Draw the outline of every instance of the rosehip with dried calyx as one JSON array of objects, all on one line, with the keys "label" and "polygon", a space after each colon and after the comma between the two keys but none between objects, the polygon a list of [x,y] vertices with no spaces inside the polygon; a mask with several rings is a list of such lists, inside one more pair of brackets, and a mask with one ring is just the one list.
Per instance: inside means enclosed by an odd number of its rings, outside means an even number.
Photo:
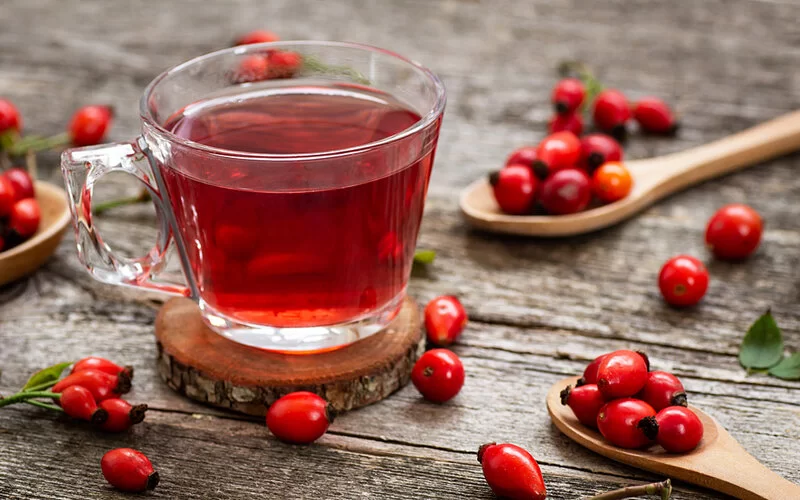
[{"label": "rosehip with dried calyx", "polygon": [[332,406],[324,399],[316,394],[305,391],[299,391],[285,395],[270,405],[266,418],[266,424],[272,434],[282,441],[294,444],[307,444],[317,440],[325,433],[335,417],[336,413]]},{"label": "rosehip with dried calyx", "polygon": [[592,179],[592,191],[598,199],[606,203],[612,203],[620,200],[628,196],[633,186],[633,179],[627,168],[621,162],[607,162],[595,170]]},{"label": "rosehip with dried calyx", "polygon": [[457,298],[453,296],[441,296],[433,299],[427,304],[424,312],[426,332],[428,340],[436,345],[446,346],[451,344],[460,336],[467,324],[468,318],[465,310],[463,306]]},{"label": "rosehip with dried calyx", "polygon": [[71,373],[74,373],[90,369],[101,371],[113,375],[118,375],[124,372],[129,378],[133,378],[133,366],[121,366],[107,359],[94,356],[90,356],[77,361],[72,368]]},{"label": "rosehip with dried calyx", "polygon": [[597,427],[604,438],[612,444],[621,448],[634,449],[642,448],[651,444],[654,440],[657,433],[657,425],[654,418],[656,414],[655,410],[646,402],[632,398],[614,399],[601,408],[597,418]]},{"label": "rosehip with dried calyx", "polygon": [[539,200],[544,209],[551,215],[565,215],[580,212],[588,206],[591,200],[591,193],[590,180],[584,171],[573,168],[556,171],[543,182],[539,195]]},{"label": "rosehip with dried calyx", "polygon": [[84,387],[90,391],[97,402],[107,399],[116,397],[129,391],[131,387],[131,380],[124,372],[117,375],[113,375],[94,369],[88,369],[71,374],[57,382],[52,388],[52,392],[59,393],[68,387],[76,385]]},{"label": "rosehip with dried calyx", "polygon": [[88,105],[77,110],[72,117],[68,128],[71,141],[74,146],[85,146],[99,144],[103,139],[111,124],[113,116],[113,110],[110,106],[100,105]]},{"label": "rosehip with dried calyx", "polygon": [[465,375],[463,364],[457,355],[448,349],[434,349],[424,353],[415,364],[411,373],[411,379],[414,385],[426,400],[438,403],[446,402],[456,396],[460,391],[464,383]]},{"label": "rosehip with dried calyx", "polygon": [[598,366],[597,377],[597,385],[604,397],[608,400],[634,396],[646,385],[649,364],[645,356],[640,353],[628,350],[618,350],[606,355]]},{"label": "rosehip with dried calyx", "polygon": [[19,201],[23,199],[32,198],[35,196],[34,183],[29,173],[25,170],[18,167],[14,167],[4,172],[2,176],[4,178],[9,182],[10,182],[14,189],[14,200]]},{"label": "rosehip with dried calyx", "polygon": [[566,114],[556,114],[548,121],[548,129],[551,134],[564,131],[567,131],[579,136],[583,133],[584,126],[582,117],[576,113],[570,113]]},{"label": "rosehip with dried calyx", "polygon": [[578,78],[566,78],[559,81],[553,89],[551,99],[555,109],[558,114],[572,114],[576,112],[584,101],[586,91],[583,83]]},{"label": "rosehip with dried calyx", "polygon": [[232,78],[231,79],[233,83],[246,83],[260,81],[269,78],[269,65],[267,56],[260,54],[252,54],[243,58],[239,64]]},{"label": "rosehip with dried calyx", "polygon": [[0,176],[0,217],[4,217],[10,214],[16,202],[16,192],[14,186],[7,178]]},{"label": "rosehip with dried calyx", "polygon": [[593,120],[596,127],[601,130],[612,135],[616,139],[623,142],[627,135],[626,124],[631,117],[631,113],[627,99],[620,91],[613,89],[607,89],[600,92],[595,98],[593,112]]},{"label": "rosehip with dried calyx", "polygon": [[672,374],[662,371],[652,371],[647,374],[647,380],[644,387],[635,397],[648,403],[657,411],[670,406],[687,406],[687,397],[683,386],[679,379]]},{"label": "rosehip with dried calyx", "polygon": [[561,170],[575,167],[579,160],[581,151],[580,141],[574,133],[566,131],[554,133],[544,138],[537,148],[536,154],[538,159],[534,162],[534,171],[540,179],[542,175],[545,171],[548,175]]},{"label": "rosehip with dried calyx", "polygon": [[241,36],[233,42],[235,46],[244,45],[279,41],[280,39],[278,35],[270,31],[264,30],[253,30]]},{"label": "rosehip with dried calyx", "polygon": [[597,356],[584,370],[582,378],[579,380],[578,385],[591,384],[597,384],[597,374],[599,366],[606,354],[602,354],[604,355]]},{"label": "rosehip with dried calyx", "polygon": [[657,425],[657,443],[671,453],[684,453],[695,449],[703,438],[704,428],[702,422],[691,409],[681,406],[673,406],[662,409],[655,417]]},{"label": "rosehip with dried calyx", "polygon": [[159,482],[159,474],[154,469],[149,459],[139,451],[128,448],[118,448],[105,453],[101,460],[101,469],[104,477],[110,484],[121,491],[132,492],[141,492],[154,489]]},{"label": "rosehip with dried calyx", "polygon": [[100,425],[106,422],[109,416],[106,410],[98,407],[93,395],[89,390],[81,386],[75,385],[66,388],[62,391],[60,399],[58,400],[61,407],[68,416],[82,420],[89,421],[96,425]]},{"label": "rosehip with dried calyx", "polygon": [[26,198],[14,203],[8,216],[8,227],[22,238],[28,238],[37,232],[41,219],[41,214],[39,205],[36,199],[32,198]]},{"label": "rosehip with dried calyx", "polygon": [[596,384],[586,384],[575,387],[567,386],[560,394],[562,405],[569,406],[575,415],[581,423],[591,428],[597,428],[597,417],[601,408],[606,404],[606,401],[600,392]]},{"label": "rosehip with dried calyx", "polygon": [[489,182],[492,187],[494,197],[503,212],[512,215],[520,215],[529,213],[533,207],[537,190],[537,180],[530,167],[522,165],[511,165],[489,175]]},{"label": "rosehip with dried calyx", "polygon": [[671,135],[676,133],[679,125],[672,111],[669,107],[662,99],[655,97],[647,97],[639,100],[635,105],[633,109],[633,118],[637,121],[644,132],[655,134]]},{"label": "rosehip with dried calyx", "polygon": [[132,405],[128,402],[122,399],[117,398],[105,399],[99,403],[99,407],[107,412],[108,418],[101,425],[102,430],[110,432],[122,432],[128,429],[132,426],[140,423],[144,420],[146,412],[148,408],[147,404]]},{"label": "rosehip with dried calyx", "polygon": [[706,245],[717,258],[728,260],[739,260],[749,257],[758,247],[761,240],[763,229],[762,219],[756,211],[744,204],[731,204],[721,208],[712,216],[707,225],[705,236]]},{"label": "rosehip with dried calyx", "polygon": [[536,152],[537,148],[536,146],[523,146],[513,151],[508,157],[504,166],[518,165],[518,164],[527,166],[532,168],[537,158]]},{"label": "rosehip with dried calyx", "polygon": [[702,262],[692,256],[684,255],[679,255],[667,261],[661,269],[658,280],[658,284],[662,295],[667,303],[674,306],[683,307],[695,305],[702,299],[708,289],[709,279],[709,274]]},{"label": "rosehip with dried calyx", "polygon": [[269,73],[269,78],[287,78],[291,77],[299,70],[303,63],[303,59],[300,53],[288,51],[273,51],[268,55]]},{"label": "rosehip with dried calyx", "polygon": [[484,476],[492,491],[499,497],[514,500],[544,500],[546,496],[546,487],[538,464],[532,455],[521,447],[507,443],[500,444],[494,443],[488,443],[480,446],[477,459],[481,464]]},{"label": "rosehip with dried calyx", "polygon": [[624,153],[621,146],[617,140],[610,136],[605,134],[590,134],[581,138],[581,152],[580,167],[591,173],[603,164],[607,162],[618,162],[623,160]]},{"label": "rosehip with dried calyx", "polygon": [[18,132],[22,129],[22,118],[17,108],[13,103],[6,99],[0,99],[0,133],[3,133],[9,130],[14,130]]}]

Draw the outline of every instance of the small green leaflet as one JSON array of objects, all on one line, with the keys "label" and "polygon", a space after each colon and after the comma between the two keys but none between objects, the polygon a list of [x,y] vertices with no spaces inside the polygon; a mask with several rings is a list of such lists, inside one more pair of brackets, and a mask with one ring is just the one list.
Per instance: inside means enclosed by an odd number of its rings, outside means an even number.
[{"label": "small green leaflet", "polygon": [[429,264],[433,262],[436,256],[436,252],[432,250],[426,250],[417,250],[414,255],[414,262],[420,264]]},{"label": "small green leaflet", "polygon": [[743,367],[750,369],[765,369],[773,367],[780,362],[783,356],[784,345],[781,331],[769,310],[756,320],[745,335],[740,348],[739,359]]},{"label": "small green leaflet", "polygon": [[68,367],[74,363],[72,362],[64,362],[43,369],[33,374],[25,385],[20,391],[25,391],[31,388],[57,381],[60,377],[63,371]]},{"label": "small green leaflet", "polygon": [[776,365],[769,369],[769,373],[776,377],[787,380],[800,380],[800,353],[794,353],[784,358]]}]

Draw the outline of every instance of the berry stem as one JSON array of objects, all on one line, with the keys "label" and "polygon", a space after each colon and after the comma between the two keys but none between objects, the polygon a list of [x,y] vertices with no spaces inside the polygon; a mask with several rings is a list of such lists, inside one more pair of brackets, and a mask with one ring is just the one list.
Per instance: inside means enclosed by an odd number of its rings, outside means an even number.
[{"label": "berry stem", "polygon": [[348,66],[340,65],[329,65],[324,63],[314,56],[304,55],[302,61],[303,67],[312,71],[329,74],[346,76],[351,78],[358,83],[365,85],[369,85],[372,82],[356,70]]},{"label": "berry stem", "polygon": [[604,88],[601,82],[594,75],[590,68],[584,63],[580,61],[574,61],[570,60],[561,62],[558,67],[558,71],[562,77],[576,76],[583,82],[586,88],[586,95],[581,106],[581,111],[585,111],[591,104],[594,100],[596,95],[600,93]]},{"label": "berry stem", "polygon": [[612,491],[591,497],[589,500],[613,500],[636,497],[643,495],[655,495],[660,496],[661,500],[668,500],[671,496],[672,490],[671,479],[666,479],[665,481],[636,486],[632,486]]},{"label": "berry stem", "polygon": [[61,394],[48,391],[26,391],[24,392],[19,392],[8,397],[0,399],[0,407],[27,401],[28,400],[36,398],[48,398],[57,400],[61,398]]},{"label": "berry stem", "polygon": [[65,411],[61,407],[54,405],[49,404],[34,400],[26,400],[25,403],[38,407],[47,409],[63,413]]},{"label": "berry stem", "polygon": [[56,381],[49,381],[51,382],[46,382],[38,385],[32,386],[20,392],[34,392],[43,391],[53,386],[58,382]]},{"label": "berry stem", "polygon": [[151,199],[149,192],[145,189],[142,189],[138,195],[133,197],[122,198],[98,204],[93,207],[93,211],[95,215],[99,215],[108,210],[121,206],[147,202]]},{"label": "berry stem", "polygon": [[14,142],[8,150],[9,155],[14,156],[23,156],[32,151],[37,152],[67,145],[71,143],[71,139],[68,133],[62,133],[53,136],[47,137],[32,135],[25,136]]}]

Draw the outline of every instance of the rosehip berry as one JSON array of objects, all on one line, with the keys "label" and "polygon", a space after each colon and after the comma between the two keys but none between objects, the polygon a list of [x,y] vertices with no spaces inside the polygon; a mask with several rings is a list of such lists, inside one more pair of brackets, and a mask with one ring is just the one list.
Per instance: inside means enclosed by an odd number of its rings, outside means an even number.
[{"label": "rosehip berry", "polygon": [[590,384],[596,384],[598,376],[597,375],[598,369],[600,364],[606,355],[604,354],[595,358],[585,369],[582,377],[579,381],[579,385]]},{"label": "rosehip berry", "polygon": [[109,415],[105,409],[99,408],[91,392],[84,387],[75,385],[64,389],[59,400],[59,403],[66,414],[74,418],[91,422],[98,425],[107,421]]},{"label": "rosehip berry", "polygon": [[101,105],[89,105],[78,109],[72,117],[69,126],[69,131],[72,143],[77,146],[85,146],[99,144],[103,139],[110,126],[113,116],[112,107]]},{"label": "rosehip berry", "polygon": [[56,383],[51,390],[56,393],[60,393],[68,387],[77,385],[84,387],[90,391],[97,402],[107,399],[116,397],[129,391],[131,387],[130,379],[124,372],[117,375],[113,375],[94,369],[89,369],[70,374]]},{"label": "rosehip berry", "polygon": [[129,366],[121,366],[111,361],[101,357],[91,356],[82,359],[75,363],[72,368],[71,373],[82,371],[89,369],[97,370],[114,375],[118,375],[123,372],[130,378],[133,379],[133,367]]},{"label": "rosehip berry", "polygon": [[578,136],[582,135],[584,126],[582,117],[576,113],[571,113],[567,114],[556,114],[548,121],[548,129],[551,134],[563,131],[568,131]]},{"label": "rosehip berry", "polygon": [[266,56],[261,54],[251,54],[242,59],[238,66],[232,79],[234,83],[244,83],[260,81],[268,78],[269,72],[269,64]]},{"label": "rosehip berry", "polygon": [[33,198],[27,198],[16,202],[8,215],[9,219],[8,227],[15,232],[22,238],[27,238],[33,235],[37,230],[39,226],[41,218],[40,210],[38,202]]},{"label": "rosehip berry", "polygon": [[701,421],[694,412],[687,408],[680,406],[663,408],[655,417],[658,429],[657,442],[666,450],[673,453],[682,453],[690,451],[697,447],[704,435],[704,427]]},{"label": "rosehip berry", "polygon": [[763,230],[762,220],[758,213],[749,206],[741,204],[732,204],[720,208],[712,217],[708,223],[705,235],[706,244],[717,258],[732,260],[744,259],[753,253],[759,246]]},{"label": "rosehip berry", "polygon": [[139,451],[128,448],[119,448],[108,451],[101,459],[101,469],[106,480],[117,489],[128,492],[141,492],[154,489],[159,481],[159,474],[155,471],[149,459]]},{"label": "rosehip berry", "polygon": [[512,215],[519,215],[528,213],[533,209],[537,187],[537,181],[531,169],[523,165],[512,165],[489,175],[489,181],[492,186],[494,197],[503,212]]},{"label": "rosehip berry", "polygon": [[590,173],[603,164],[607,162],[618,162],[623,160],[623,151],[619,143],[615,139],[608,135],[604,134],[590,134],[581,138],[581,155],[580,166]]},{"label": "rosehip berry", "polygon": [[577,387],[568,386],[560,393],[562,405],[569,406],[575,415],[582,424],[592,428],[597,428],[597,417],[601,408],[607,403],[596,384],[585,384]]},{"label": "rosehip berry", "polygon": [[417,361],[412,370],[411,375],[412,382],[426,400],[438,403],[446,402],[456,396],[464,385],[465,375],[463,364],[457,355],[448,349],[434,349],[424,353]]},{"label": "rosehip berry", "polygon": [[678,124],[669,106],[661,99],[654,97],[647,97],[638,101],[635,105],[633,111],[633,117],[639,124],[643,131],[654,134],[674,134],[678,128]]},{"label": "rosehip berry", "polygon": [[268,61],[269,65],[269,73],[271,78],[288,78],[294,75],[300,68],[302,64],[302,57],[299,53],[287,51],[275,51],[270,53]]},{"label": "rosehip berry", "polygon": [[335,410],[323,398],[311,392],[300,391],[288,394],[280,398],[270,406],[266,418],[266,424],[272,434],[282,441],[295,444],[308,444],[318,439],[325,433],[335,417]]},{"label": "rosehip berry", "polygon": [[592,182],[592,190],[597,198],[606,203],[611,203],[627,197],[631,190],[633,185],[633,180],[631,175],[627,168],[621,163],[617,162],[607,162],[594,171]]},{"label": "rosehip berry", "polygon": [[653,371],[648,373],[647,380],[643,389],[635,397],[649,403],[657,412],[669,406],[687,406],[687,399],[684,387],[678,378],[668,372],[660,371]]},{"label": "rosehip berry", "polygon": [[566,114],[575,113],[583,102],[585,95],[585,88],[583,84],[579,79],[573,78],[567,78],[559,81],[554,88],[552,94],[552,102],[557,113],[562,114]]},{"label": "rosehip berry", "polygon": [[108,417],[106,421],[101,425],[101,429],[108,432],[122,432],[128,429],[133,425],[140,423],[144,420],[146,411],[149,407],[145,404],[133,405],[122,399],[114,398],[104,400],[99,403],[100,408],[107,412]]},{"label": "rosehip berry", "polygon": [[478,460],[481,464],[484,476],[491,489],[497,497],[506,498],[513,500],[544,500],[546,496],[546,487],[538,464],[531,454],[521,447],[507,443],[503,444],[487,443],[480,447],[478,453]]},{"label": "rosehip berry", "polygon": [[600,432],[607,441],[614,445],[622,448],[635,449],[650,445],[655,438],[654,420],[650,420],[646,417],[655,417],[656,412],[650,405],[643,401],[631,398],[615,399],[607,404],[600,410],[597,419],[597,425]]},{"label": "rosehip berry", "polygon": [[640,353],[628,350],[618,350],[606,355],[598,366],[597,377],[597,384],[604,397],[608,400],[633,396],[639,392],[645,385],[647,380],[648,364],[644,356]]},{"label": "rosehip berry", "polygon": [[595,99],[593,113],[593,120],[596,127],[601,130],[610,134],[618,140],[624,140],[626,133],[626,122],[631,118],[631,113],[627,99],[620,91],[612,89],[608,89],[599,93]]},{"label": "rosehip berry", "polygon": [[6,177],[0,177],[0,217],[4,217],[10,214],[16,202],[16,197],[15,190],[11,182]]},{"label": "rosehip berry", "polygon": [[679,255],[672,258],[665,263],[660,272],[658,282],[661,293],[667,303],[671,305],[681,307],[695,305],[702,299],[707,290],[709,282],[709,275],[705,266],[696,258],[686,255]]},{"label": "rosehip berry", "polygon": [[542,185],[540,192],[540,203],[549,214],[560,215],[576,213],[586,209],[591,199],[590,181],[586,173],[581,170],[571,168],[558,171],[549,176]]},{"label": "rosehip berry", "polygon": [[537,148],[536,146],[523,146],[513,151],[506,160],[505,166],[518,165],[518,164],[527,166],[532,168],[537,158],[536,152]]},{"label": "rosehip berry", "polygon": [[467,314],[463,306],[457,298],[453,296],[441,296],[433,299],[427,304],[424,312],[426,332],[428,340],[433,343],[444,346],[451,344],[460,336],[468,322]]},{"label": "rosehip berry", "polygon": [[2,176],[10,182],[14,189],[15,201],[30,198],[34,198],[35,194],[33,180],[26,170],[16,167],[5,171]]},{"label": "rosehip berry", "polygon": [[551,174],[560,170],[575,167],[580,158],[580,141],[574,133],[566,131],[561,131],[548,136],[538,145],[536,153],[537,159],[533,166],[539,177],[539,171],[544,171],[545,167],[547,173]]},{"label": "rosehip berry", "polygon": [[242,45],[272,42],[279,41],[280,39],[275,33],[264,30],[254,30],[243,35],[236,40],[235,39],[234,45]]},{"label": "rosehip berry", "polygon": [[8,100],[4,99],[0,99],[0,134],[10,129],[18,131],[22,130],[22,118],[16,106]]}]

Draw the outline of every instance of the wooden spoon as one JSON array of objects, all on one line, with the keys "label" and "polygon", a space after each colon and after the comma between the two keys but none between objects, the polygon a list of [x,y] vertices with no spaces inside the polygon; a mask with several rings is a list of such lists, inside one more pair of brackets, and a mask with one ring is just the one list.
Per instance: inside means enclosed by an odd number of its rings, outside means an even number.
[{"label": "wooden spoon", "polygon": [[559,430],[576,442],[604,456],[623,463],[673,478],[689,482],[745,500],[779,500],[800,499],[800,486],[792,483],[768,469],[745,451],[733,437],[710,416],[696,408],[690,408],[698,415],[704,426],[704,436],[698,448],[686,454],[671,454],[656,445],[648,450],[627,450],[608,444],[598,432],[581,424],[568,407],[561,404],[560,391],[570,384],[575,384],[579,377],[572,377],[554,384],[547,396],[547,408],[553,422]]},{"label": "wooden spoon", "polygon": [[660,157],[625,162],[634,180],[633,189],[627,197],[617,202],[575,214],[558,216],[517,216],[503,214],[496,203],[490,185],[485,177],[468,186],[461,194],[460,207],[469,223],[478,228],[489,231],[530,236],[551,237],[575,235],[600,229],[618,223],[636,214],[655,202],[675,192],[709,179],[800,149],[800,111],[795,111],[744,131],[702,146]]},{"label": "wooden spoon", "polygon": [[39,204],[41,213],[41,222],[38,230],[30,239],[11,249],[0,252],[0,286],[18,279],[38,269],[56,250],[71,219],[66,194],[63,189],[49,183],[37,181],[35,185],[36,198]]}]

